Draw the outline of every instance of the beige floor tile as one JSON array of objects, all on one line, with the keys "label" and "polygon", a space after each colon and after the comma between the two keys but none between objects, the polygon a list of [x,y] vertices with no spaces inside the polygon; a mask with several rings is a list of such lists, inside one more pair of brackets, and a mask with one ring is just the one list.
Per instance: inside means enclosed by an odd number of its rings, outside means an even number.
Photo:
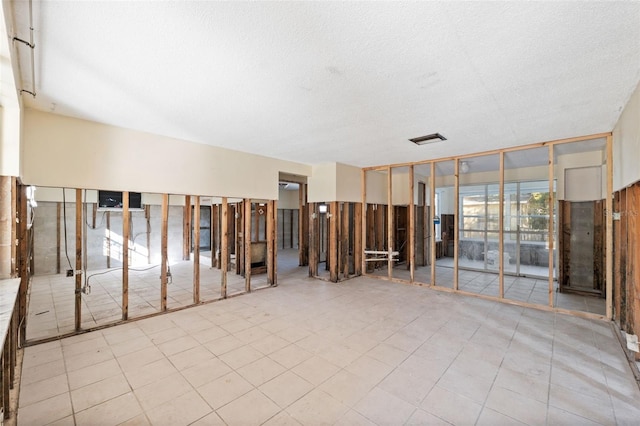
[{"label": "beige floor tile", "polygon": [[43,363],[31,368],[25,368],[22,373],[21,380],[22,385],[33,383],[61,375],[66,373],[65,365],[63,359],[58,359],[58,360],[46,363]]},{"label": "beige floor tile", "polygon": [[321,390],[315,389],[287,408],[286,410],[289,414],[303,425],[322,424],[333,424],[338,420],[348,411],[348,407],[342,404]]},{"label": "beige floor tile", "polygon": [[547,411],[547,405],[538,401],[533,400],[522,395],[500,387],[494,387],[491,391],[485,403],[485,407],[492,409],[497,412],[527,424],[542,424],[546,421]]},{"label": "beige floor tile", "polygon": [[20,395],[19,404],[21,408],[29,405],[69,391],[69,388],[66,374],[62,374],[57,376],[40,381],[28,384],[25,384],[20,387]]},{"label": "beige floor tile", "polygon": [[155,346],[151,346],[138,351],[117,357],[117,360],[123,371],[128,372],[133,372],[148,364],[158,361],[165,358],[164,354]]},{"label": "beige floor tile", "polygon": [[596,398],[590,395],[576,393],[565,387],[557,385],[550,384],[549,405],[574,414],[585,417],[602,424],[611,424],[615,422],[613,409],[609,399]]},{"label": "beige floor tile", "polygon": [[176,326],[171,321],[171,326],[160,330],[149,333],[148,336],[155,345],[160,345],[167,342],[186,336],[187,334],[184,330]]},{"label": "beige floor tile", "polygon": [[65,356],[64,359],[67,372],[75,371],[89,366],[98,364],[115,358],[109,347],[101,347],[86,352],[71,356]]},{"label": "beige floor tile", "polygon": [[346,406],[352,407],[369,393],[373,387],[370,380],[364,379],[345,370],[341,370],[318,387],[319,388]]},{"label": "beige floor tile", "polygon": [[291,343],[295,343],[305,338],[311,334],[311,331],[305,329],[301,327],[293,327],[287,328],[283,330],[275,333],[280,337],[290,342]]},{"label": "beige floor tile", "polygon": [[85,386],[122,373],[119,365],[115,359],[111,359],[106,361],[77,370],[68,373],[69,386],[71,390],[77,389]]},{"label": "beige floor tile", "polygon": [[219,324],[219,326],[228,332],[234,334],[246,329],[253,327],[254,325],[250,322],[244,319],[237,319],[230,322],[226,322],[223,324]]},{"label": "beige floor tile", "polygon": [[178,372],[168,359],[163,358],[157,361],[150,363],[131,371],[125,371],[125,375],[129,383],[134,390],[154,382],[170,375]]},{"label": "beige floor tile", "polygon": [[64,418],[72,414],[72,406],[69,394],[66,392],[50,398],[27,406],[19,409],[18,414],[17,421],[19,425],[30,425],[47,424]]},{"label": "beige floor tile", "polygon": [[344,368],[346,370],[365,380],[373,386],[385,378],[394,368],[367,355],[363,355]]},{"label": "beige floor tile", "polygon": [[380,343],[375,347],[368,352],[367,355],[379,361],[383,362],[388,365],[395,367],[401,363],[411,355],[409,353],[386,343]]},{"label": "beige floor tile", "polygon": [[228,404],[217,410],[218,415],[228,424],[248,425],[251,424],[262,424],[280,411],[280,408],[272,401],[256,389],[234,400]]},{"label": "beige floor tile", "polygon": [[136,417],[143,412],[133,393],[127,393],[83,411],[76,413],[76,424],[81,425],[94,425],[98,426],[107,425],[116,425]]},{"label": "beige floor tile", "polygon": [[118,426],[150,426],[151,424],[149,420],[145,414],[141,414],[139,415],[119,424]]},{"label": "beige floor tile", "polygon": [[203,345],[215,355],[219,357],[222,355],[245,345],[242,341],[231,335],[229,335],[213,340]]},{"label": "beige floor tile", "polygon": [[285,367],[286,368],[290,369],[310,358],[314,355],[294,344],[290,344],[290,345],[283,348],[270,354],[269,353],[269,357]]},{"label": "beige floor tile", "polygon": [[436,385],[427,396],[420,407],[425,411],[453,424],[475,424],[483,407],[470,399],[441,388]]},{"label": "beige floor tile", "polygon": [[480,404],[484,404],[485,401],[494,382],[492,379],[488,379],[478,376],[470,376],[462,372],[458,371],[455,367],[451,367],[442,375],[438,382],[438,386],[471,399]]},{"label": "beige floor tile", "polygon": [[160,349],[166,356],[170,356],[184,351],[196,347],[200,345],[193,337],[189,336],[184,336],[173,340],[171,340],[158,345],[158,349]]},{"label": "beige floor tile", "polygon": [[216,358],[210,358],[195,365],[181,371],[182,375],[188,380],[191,385],[195,388],[199,387],[229,373],[233,370],[222,361]]},{"label": "beige floor tile", "polygon": [[147,412],[153,408],[157,407],[183,395],[194,389],[180,373],[175,373],[158,380],[133,391],[143,409]]},{"label": "beige floor tile", "polygon": [[59,420],[47,424],[47,426],[74,426],[76,425],[75,420],[73,415],[71,415]]},{"label": "beige floor tile", "polygon": [[380,383],[378,387],[415,406],[419,406],[426,396],[436,384],[437,379],[426,379],[408,371],[396,369],[392,372],[384,379]]},{"label": "beige floor tile", "polygon": [[375,388],[355,405],[354,409],[367,418],[377,424],[404,424],[411,416],[415,410],[414,406],[398,398],[393,395],[378,388]]},{"label": "beige floor tile", "polygon": [[233,369],[238,369],[265,356],[260,352],[248,345],[237,348],[218,357]]},{"label": "beige floor tile", "polygon": [[222,420],[216,412],[212,412],[207,415],[192,423],[192,426],[226,426],[225,422]]},{"label": "beige floor tile", "polygon": [[55,361],[63,359],[63,352],[62,348],[59,344],[55,346],[50,346],[49,349],[37,351],[33,351],[31,347],[27,348],[24,353],[23,362],[23,368],[32,368],[45,363],[49,363]]},{"label": "beige floor tile", "polygon": [[317,356],[314,356],[301,363],[292,369],[291,371],[308,381],[317,386],[337,373],[340,369],[339,367]]},{"label": "beige floor tile", "polygon": [[106,401],[131,391],[131,389],[123,374],[114,376],[71,391],[71,395],[74,411],[78,412],[102,403]]},{"label": "beige floor tile", "polygon": [[190,334],[195,339],[201,344],[207,343],[225,336],[228,335],[228,332],[220,327],[212,324],[210,327],[204,329],[197,332]]},{"label": "beige floor tile", "polygon": [[209,351],[205,348],[201,346],[197,346],[195,347],[168,357],[174,366],[180,371],[181,371],[205,361],[213,359],[215,356]]},{"label": "beige floor tile", "polygon": [[263,424],[263,426],[302,426],[301,424],[287,413],[283,411],[273,417]]},{"label": "beige floor tile", "polygon": [[267,357],[263,357],[236,370],[236,372],[242,376],[253,385],[257,387],[279,375],[285,371],[284,367]]},{"label": "beige floor tile", "polygon": [[200,396],[194,389],[178,397],[173,398],[160,406],[146,412],[151,424],[156,425],[170,425],[174,426],[187,425],[213,412],[211,408]]},{"label": "beige floor tile", "polygon": [[[517,426],[526,424],[515,419],[507,416],[489,408],[485,407],[482,411],[477,421],[476,425],[481,426],[509,425]],[[550,424],[581,424],[579,423],[547,423]]]},{"label": "beige floor tile", "polygon": [[337,421],[333,426],[376,426],[376,424],[371,421],[354,410],[350,410]]},{"label": "beige floor tile", "polygon": [[314,388],[312,384],[293,373],[288,371],[261,385],[259,388],[262,392],[282,408],[285,408],[292,404]]},{"label": "beige floor tile", "polygon": [[212,408],[217,409],[225,405],[252,390],[253,386],[243,378],[235,372],[231,372],[196,389],[199,393]]},{"label": "beige floor tile", "polygon": [[268,331],[258,326],[254,326],[244,330],[234,333],[234,336],[242,341],[246,344],[249,344],[260,340],[271,335]]},{"label": "beige floor tile", "polygon": [[[570,412],[551,406],[550,406],[548,410],[547,424],[552,425],[575,425],[594,426],[601,425],[601,423],[595,422],[586,418]],[[637,418],[630,421],[617,423],[622,425],[624,424],[631,425],[637,422]]]},{"label": "beige floor tile", "polygon": [[270,334],[250,343],[252,344],[250,345],[255,349],[266,355],[269,355],[290,345],[288,341],[280,337],[275,335]]},{"label": "beige floor tile", "polygon": [[420,426],[424,425],[435,426],[448,426],[452,424],[444,420],[420,409],[416,409],[405,425],[408,426]]},{"label": "beige floor tile", "polygon": [[152,341],[140,331],[138,331],[142,336],[134,338],[130,340],[120,341],[119,343],[113,344],[110,347],[115,356],[119,357],[128,354],[136,352],[146,348],[152,347],[153,345]]}]

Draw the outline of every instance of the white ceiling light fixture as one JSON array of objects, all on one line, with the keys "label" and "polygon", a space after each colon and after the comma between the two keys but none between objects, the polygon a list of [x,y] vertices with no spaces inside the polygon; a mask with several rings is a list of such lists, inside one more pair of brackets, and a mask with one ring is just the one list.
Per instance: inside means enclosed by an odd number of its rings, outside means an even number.
[{"label": "white ceiling light fixture", "polygon": [[460,166],[460,171],[465,174],[469,172],[470,168],[469,163],[468,161],[461,161]]}]

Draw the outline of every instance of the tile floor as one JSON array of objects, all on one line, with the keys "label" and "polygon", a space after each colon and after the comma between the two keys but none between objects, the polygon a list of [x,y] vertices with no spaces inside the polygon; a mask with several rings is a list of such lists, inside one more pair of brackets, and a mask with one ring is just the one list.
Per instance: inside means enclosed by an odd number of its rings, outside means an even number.
[{"label": "tile floor", "polygon": [[640,391],[609,323],[536,310],[363,277],[336,284],[304,278],[299,273],[280,280],[280,286],[235,298],[25,348],[17,424],[140,425],[285,425],[348,425],[453,424],[457,425],[544,424],[637,424],[640,417]]}]

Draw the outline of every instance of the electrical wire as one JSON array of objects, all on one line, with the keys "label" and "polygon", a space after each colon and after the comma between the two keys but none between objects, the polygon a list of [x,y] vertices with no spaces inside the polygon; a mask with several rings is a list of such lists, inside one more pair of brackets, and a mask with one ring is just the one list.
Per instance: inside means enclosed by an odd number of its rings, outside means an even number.
[{"label": "electrical wire", "polygon": [[[82,291],[86,294],[90,294],[91,287],[90,286],[89,280],[93,277],[110,273],[121,269],[122,271],[123,267],[119,267],[115,268],[112,268],[108,270],[101,272],[94,273],[88,276],[87,276],[85,287]],[[132,268],[128,268],[129,271],[144,272],[162,266],[160,265],[154,265],[147,268],[142,269]],[[170,268],[171,267],[167,266],[168,271],[167,276],[169,279],[168,284],[172,284],[172,277],[170,272]]]}]

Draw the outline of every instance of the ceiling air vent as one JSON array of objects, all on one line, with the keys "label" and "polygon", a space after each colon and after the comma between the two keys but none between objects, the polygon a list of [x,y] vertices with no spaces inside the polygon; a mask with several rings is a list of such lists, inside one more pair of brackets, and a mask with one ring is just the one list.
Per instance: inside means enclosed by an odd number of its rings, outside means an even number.
[{"label": "ceiling air vent", "polygon": [[417,145],[422,145],[439,141],[443,141],[447,140],[444,136],[438,133],[434,133],[427,135],[423,136],[409,139],[409,140]]}]

